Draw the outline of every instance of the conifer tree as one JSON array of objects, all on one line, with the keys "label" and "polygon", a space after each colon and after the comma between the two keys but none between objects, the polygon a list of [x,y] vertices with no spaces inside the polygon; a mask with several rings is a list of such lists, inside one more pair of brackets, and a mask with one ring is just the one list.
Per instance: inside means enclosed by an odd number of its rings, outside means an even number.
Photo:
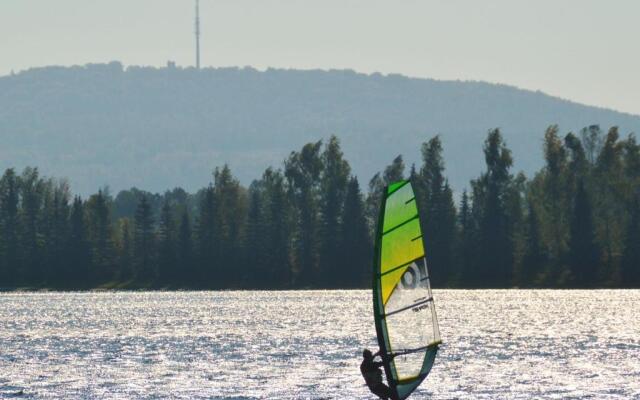
[{"label": "conifer tree", "polygon": [[374,236],[376,233],[376,229],[380,212],[380,207],[382,199],[384,187],[390,184],[404,179],[404,172],[405,166],[402,155],[398,155],[384,170],[382,174],[376,173],[369,182],[369,190],[366,202],[367,218],[369,223],[371,235]]},{"label": "conifer tree", "polygon": [[342,225],[341,216],[343,212],[344,202],[350,171],[350,166],[344,158],[337,138],[333,135],[326,145],[322,157],[323,166],[320,178],[321,193],[320,200],[320,221],[319,238],[321,243],[319,260],[323,278],[322,282],[323,286],[335,286],[335,278],[340,275],[341,264],[340,249],[340,240]]},{"label": "conifer tree", "polygon": [[122,218],[119,220],[120,226],[120,235],[119,258],[118,262],[119,266],[119,279],[124,282],[131,280],[134,276],[133,262],[134,258],[133,249],[133,243],[130,219],[128,218]]},{"label": "conifer tree", "polygon": [[479,231],[480,239],[480,249],[478,266],[485,278],[485,283],[494,287],[503,287],[511,284],[513,276],[513,260],[514,248],[511,235],[511,221],[507,211],[506,198],[511,187],[512,176],[508,173],[512,163],[511,152],[506,146],[498,129],[490,130],[485,143],[484,149],[487,171],[475,182],[474,195],[474,207],[480,207]]},{"label": "conifer tree", "polygon": [[61,285],[66,286],[72,272],[67,260],[67,242],[69,234],[69,189],[66,181],[61,181],[57,183],[52,180],[48,180],[45,185],[45,189],[43,213],[41,222],[42,226],[43,253],[46,260],[45,271],[45,276],[47,281],[57,286]]},{"label": "conifer tree", "polygon": [[158,236],[158,280],[162,283],[168,283],[175,282],[178,274],[176,263],[176,230],[172,212],[173,211],[168,199],[166,197],[160,213]]},{"label": "conifer tree", "polygon": [[31,284],[40,285],[44,279],[44,273],[43,266],[41,262],[41,253],[42,247],[39,238],[41,210],[43,202],[43,197],[44,185],[42,179],[40,179],[38,169],[27,167],[23,172],[20,179],[21,205],[20,209],[21,243],[22,263],[26,278]]},{"label": "conifer tree", "polygon": [[154,221],[151,208],[146,196],[142,196],[136,210],[134,224],[134,262],[138,281],[142,283],[149,283],[155,280],[157,276],[156,260],[155,253]]},{"label": "conifer tree", "polygon": [[97,194],[91,195],[86,204],[87,224],[87,236],[90,244],[92,260],[91,265],[94,268],[90,271],[91,279],[95,282],[104,282],[114,277],[114,267],[115,263],[114,254],[114,247],[108,194],[104,190],[100,189]]},{"label": "conifer tree", "polygon": [[573,211],[571,221],[571,231],[568,261],[573,280],[577,286],[584,287],[589,287],[597,284],[598,270],[600,255],[594,232],[594,227],[591,203],[582,180],[578,182],[577,189],[573,203]]},{"label": "conifer tree", "polygon": [[390,184],[404,179],[404,174],[405,166],[402,155],[398,155],[392,162],[390,165],[385,168],[383,175],[385,186]]},{"label": "conifer tree", "polygon": [[569,171],[569,176],[567,184],[568,185],[569,193],[574,193],[577,185],[577,179],[584,178],[586,179],[589,172],[589,166],[583,146],[579,139],[572,133],[570,133],[565,136],[565,146],[569,152],[569,159],[566,170]]},{"label": "conifer tree", "polygon": [[505,200],[509,226],[508,229],[513,248],[511,273],[512,277],[512,283],[518,283],[517,276],[522,269],[523,260],[526,249],[526,220],[525,218],[527,206],[526,191],[527,193],[527,179],[523,172],[519,172],[511,181],[508,186]]},{"label": "conifer tree", "polygon": [[291,251],[290,246],[292,232],[290,216],[292,207],[288,200],[285,184],[285,179],[280,171],[274,171],[270,168],[265,171],[263,176],[265,199],[265,228],[266,256],[266,270],[271,276],[272,287],[289,287],[293,280],[293,274],[290,256]]},{"label": "conifer tree", "polygon": [[217,227],[217,235],[215,251],[215,273],[218,279],[217,285],[228,287],[240,281],[243,274],[240,267],[242,258],[240,252],[243,245],[247,206],[246,196],[239,183],[232,175],[228,165],[224,165],[221,169],[217,167],[214,173],[214,192],[216,208],[215,213],[215,223]]},{"label": "conifer tree", "polygon": [[547,278],[552,282],[558,282],[566,272],[560,262],[567,250],[570,208],[570,192],[567,192],[567,181],[566,177],[567,165],[567,152],[558,134],[558,128],[555,124],[546,129],[544,140],[544,155],[546,164],[542,172],[543,197],[539,199],[549,222],[544,225],[547,240],[546,245],[553,261],[548,265]]},{"label": "conifer tree", "polygon": [[621,278],[622,286],[627,287],[640,288],[640,200],[636,197],[631,207],[631,216],[627,228],[625,244],[621,265]]},{"label": "conifer tree", "polygon": [[521,285],[527,287],[535,286],[540,275],[545,269],[546,258],[542,249],[538,214],[532,200],[528,201],[528,212],[526,218],[525,250],[522,262],[522,267],[519,279]]},{"label": "conifer tree", "polygon": [[93,271],[91,248],[88,241],[88,235],[85,217],[84,205],[82,199],[77,195],[73,201],[71,208],[69,220],[69,236],[67,244],[68,262],[71,268],[71,276],[70,281],[77,286],[83,286],[88,284],[90,271]]},{"label": "conifer tree", "polygon": [[244,272],[241,278],[245,285],[252,287],[261,283],[257,277],[262,276],[264,285],[274,277],[267,269],[267,259],[269,252],[267,241],[269,232],[267,230],[265,198],[263,181],[253,181],[249,188],[249,203],[247,219],[245,256],[243,264],[245,265]]},{"label": "conifer tree", "polygon": [[603,136],[599,125],[592,125],[584,128],[580,132],[580,137],[583,147],[585,151],[586,158],[591,165],[595,165],[597,157],[601,150],[603,142]]},{"label": "conifer tree", "polygon": [[613,126],[608,132],[605,138],[600,152],[596,160],[595,171],[595,186],[599,190],[593,190],[593,200],[596,205],[594,214],[597,222],[595,226],[597,240],[601,247],[604,279],[611,282],[617,278],[616,273],[618,269],[619,257],[623,250],[622,246],[624,242],[625,228],[625,220],[627,216],[627,210],[626,185],[624,181],[623,154],[623,144],[618,141],[619,135],[617,128]]},{"label": "conifer tree", "polygon": [[289,187],[293,201],[295,205],[296,225],[294,244],[294,257],[298,285],[305,286],[313,285],[320,278],[318,268],[318,228],[319,178],[322,172],[323,165],[320,153],[322,142],[308,143],[298,152],[293,152],[285,162],[285,175],[289,183]]},{"label": "conifer tree", "polygon": [[0,287],[15,285],[18,281],[19,263],[19,217],[18,213],[19,195],[19,178],[13,169],[7,169],[0,180]]},{"label": "conifer tree", "polygon": [[337,287],[368,287],[371,281],[372,259],[373,250],[365,213],[362,195],[357,178],[352,176],[349,180],[345,197],[344,209],[342,218],[343,222],[340,239],[340,256],[337,262],[341,269],[341,273],[334,277]]},{"label": "conifer tree", "polygon": [[216,209],[214,191],[213,186],[211,185],[201,192],[199,206],[199,214],[197,222],[198,269],[197,274],[197,282],[201,285],[205,284],[210,286],[214,279],[213,273],[215,262],[215,250],[217,243]]},{"label": "conifer tree", "polygon": [[371,179],[368,184],[368,194],[365,203],[366,216],[370,234],[370,236],[375,237],[380,212],[380,208],[385,184],[380,173],[376,173]]},{"label": "conifer tree", "polygon": [[187,283],[194,284],[196,277],[195,261],[194,259],[192,230],[191,225],[191,219],[187,209],[185,208],[182,213],[178,230],[177,247],[177,263],[183,272],[178,282],[183,284]]},{"label": "conifer tree", "polygon": [[464,190],[461,199],[458,216],[459,234],[459,239],[457,243],[458,265],[459,277],[456,279],[464,286],[476,286],[475,282],[479,274],[477,274],[477,259],[476,255],[478,251],[477,246],[475,223],[472,213],[469,197],[466,190]]},{"label": "conifer tree", "polygon": [[439,136],[436,136],[422,145],[422,151],[423,165],[416,180],[416,194],[422,217],[422,232],[428,247],[426,256],[433,285],[445,285],[451,276],[455,275],[453,268],[453,249],[455,238],[455,225],[456,213],[452,193],[444,175],[444,161],[442,155],[442,146]]},{"label": "conifer tree", "polygon": [[630,197],[628,203],[635,201],[635,195],[640,192],[640,144],[637,143],[635,135],[631,134],[623,144],[624,169],[624,173]]}]

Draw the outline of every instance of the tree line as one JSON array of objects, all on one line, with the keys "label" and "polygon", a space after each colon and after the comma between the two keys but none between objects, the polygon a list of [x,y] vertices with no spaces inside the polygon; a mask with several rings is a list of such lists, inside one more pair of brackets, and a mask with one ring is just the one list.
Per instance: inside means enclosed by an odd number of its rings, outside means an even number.
[{"label": "tree line", "polygon": [[370,287],[374,235],[383,187],[394,181],[411,178],[421,212],[428,264],[434,287],[640,287],[640,146],[632,134],[622,140],[615,126],[605,133],[596,125],[562,137],[556,126],[550,126],[544,134],[544,166],[530,178],[512,172],[513,159],[499,129],[489,130],[483,148],[487,168],[458,196],[454,196],[445,174],[442,143],[437,135],[421,145],[422,163],[406,168],[402,156],[398,156],[362,189],[343,154],[337,137],[308,144],[288,155],[281,168],[269,168],[247,187],[242,186],[226,165],[214,170],[211,184],[192,195],[179,188],[158,195],[134,188],[119,192],[114,198],[106,187],[85,199],[72,195],[66,180],[42,177],[37,168],[28,167],[18,175],[14,169],[7,169],[0,180],[0,287],[85,289],[97,287],[124,288],[266,289]]}]

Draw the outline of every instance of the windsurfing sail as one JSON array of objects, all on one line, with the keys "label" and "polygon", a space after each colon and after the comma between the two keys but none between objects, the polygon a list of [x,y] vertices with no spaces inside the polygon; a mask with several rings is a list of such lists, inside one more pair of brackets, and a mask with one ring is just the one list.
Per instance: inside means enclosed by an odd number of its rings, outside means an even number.
[{"label": "windsurfing sail", "polygon": [[390,388],[400,400],[407,398],[420,384],[430,372],[441,340],[425,256],[425,247],[415,195],[410,181],[400,181],[389,185],[384,189],[376,237],[373,291],[374,315],[378,341],[384,363],[385,372]]}]

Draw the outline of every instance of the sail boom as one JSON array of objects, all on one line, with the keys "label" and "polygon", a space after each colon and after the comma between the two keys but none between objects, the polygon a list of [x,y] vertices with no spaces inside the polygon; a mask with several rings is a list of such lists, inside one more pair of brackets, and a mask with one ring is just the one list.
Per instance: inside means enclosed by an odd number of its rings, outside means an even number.
[{"label": "sail boom", "polygon": [[387,354],[390,356],[400,356],[413,353],[420,352],[439,346],[443,342],[440,340],[430,343],[429,345],[414,349],[410,349],[402,350],[392,353]]}]

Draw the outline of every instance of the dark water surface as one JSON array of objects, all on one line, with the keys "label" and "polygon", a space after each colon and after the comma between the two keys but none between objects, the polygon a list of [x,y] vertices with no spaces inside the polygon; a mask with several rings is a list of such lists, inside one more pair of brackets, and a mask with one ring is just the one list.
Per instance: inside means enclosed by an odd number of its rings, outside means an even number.
[{"label": "dark water surface", "polygon": [[[371,399],[358,371],[362,347],[376,347],[370,292],[366,291],[311,291],[257,292],[39,293],[0,293],[0,398],[54,398],[147,399],[155,398],[260,399]],[[640,399],[640,290],[559,291],[545,290],[436,290],[434,294],[444,342],[431,374],[412,398],[449,399]]]}]

